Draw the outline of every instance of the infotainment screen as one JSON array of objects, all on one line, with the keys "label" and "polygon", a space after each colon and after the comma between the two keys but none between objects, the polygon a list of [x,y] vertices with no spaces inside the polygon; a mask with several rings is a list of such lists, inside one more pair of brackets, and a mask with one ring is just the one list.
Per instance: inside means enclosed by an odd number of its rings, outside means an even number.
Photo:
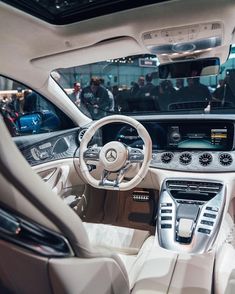
[{"label": "infotainment screen", "polygon": [[[212,121],[204,120],[206,121],[183,120],[185,121],[178,120],[180,121],[147,121],[141,122],[145,127],[150,135],[152,140],[153,150],[200,150],[229,151],[233,149],[234,128],[233,123],[229,122]],[[131,147],[142,148],[143,142],[134,128],[128,125],[120,123],[114,123],[103,127],[103,145],[113,140],[121,142]]]},{"label": "infotainment screen", "polygon": [[233,137],[231,130],[231,125],[218,123],[203,123],[190,123],[188,124],[175,124],[168,127],[167,144],[169,149],[187,149],[210,150],[219,150],[223,151],[232,149]]}]

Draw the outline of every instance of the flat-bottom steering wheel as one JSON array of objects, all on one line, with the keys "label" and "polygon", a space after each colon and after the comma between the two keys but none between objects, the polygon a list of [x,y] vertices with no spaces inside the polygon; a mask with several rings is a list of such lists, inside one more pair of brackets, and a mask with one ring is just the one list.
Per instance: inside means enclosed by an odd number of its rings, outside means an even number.
[{"label": "flat-bottom steering wheel", "polygon": [[[87,183],[96,188],[111,190],[130,190],[140,183],[147,173],[152,156],[152,142],[149,134],[143,125],[134,119],[127,116],[119,115],[114,115],[112,116],[108,116],[97,121],[88,128],[81,141],[79,153],[80,167],[82,174]],[[117,141],[112,141],[101,147],[95,146],[87,148],[89,143],[96,131],[105,125],[106,125],[111,123],[126,123],[134,128],[143,142],[143,149],[129,147],[122,143]],[[95,179],[90,173],[88,166],[90,161],[99,162],[103,170],[101,173],[100,180]],[[132,165],[139,163],[139,167],[134,177],[128,180],[125,177],[125,175]],[[112,174],[117,174],[114,180],[108,178]]]}]

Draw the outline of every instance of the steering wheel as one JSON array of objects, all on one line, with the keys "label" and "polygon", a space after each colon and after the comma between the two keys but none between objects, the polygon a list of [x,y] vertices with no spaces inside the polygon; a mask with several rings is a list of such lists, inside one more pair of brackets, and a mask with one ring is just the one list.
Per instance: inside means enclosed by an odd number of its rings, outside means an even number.
[{"label": "steering wheel", "polygon": [[[81,141],[80,146],[79,153],[80,169],[84,178],[87,182],[87,183],[96,188],[110,190],[122,190],[120,191],[130,190],[140,183],[147,173],[151,158],[152,158],[152,142],[149,134],[143,125],[134,119],[127,116],[119,115],[113,115],[101,119],[92,124],[85,133]],[[94,135],[96,131],[105,125],[110,124],[111,123],[125,123],[135,128],[138,134],[144,143],[143,150],[138,148],[132,148],[118,141],[112,141],[101,147],[93,146],[88,148],[88,144]],[[100,177],[100,180],[95,179],[89,172],[89,162],[95,162],[100,163],[102,170]],[[136,175],[131,179],[125,179],[126,172],[136,163],[139,167],[136,172]],[[111,175],[112,179],[108,179]],[[112,178],[115,174],[115,179]]]}]

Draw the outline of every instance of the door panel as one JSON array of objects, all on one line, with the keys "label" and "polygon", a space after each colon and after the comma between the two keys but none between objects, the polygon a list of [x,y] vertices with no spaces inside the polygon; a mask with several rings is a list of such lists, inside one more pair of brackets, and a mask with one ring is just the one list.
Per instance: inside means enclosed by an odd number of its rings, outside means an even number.
[{"label": "door panel", "polygon": [[36,172],[52,190],[68,204],[79,212],[84,209],[86,202],[83,195],[85,185],[74,166],[78,164],[78,159],[74,158],[74,155],[79,147],[78,134],[78,128],[70,130],[55,132],[48,134],[43,134],[27,136],[23,136],[13,139],[25,158]]}]

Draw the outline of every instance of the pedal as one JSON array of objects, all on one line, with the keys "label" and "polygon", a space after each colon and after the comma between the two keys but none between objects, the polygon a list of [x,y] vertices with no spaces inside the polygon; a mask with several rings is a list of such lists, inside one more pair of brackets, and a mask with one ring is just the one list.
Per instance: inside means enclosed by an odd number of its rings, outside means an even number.
[{"label": "pedal", "polygon": [[148,191],[134,191],[132,194],[133,201],[140,202],[149,202],[150,199],[150,195]]}]

